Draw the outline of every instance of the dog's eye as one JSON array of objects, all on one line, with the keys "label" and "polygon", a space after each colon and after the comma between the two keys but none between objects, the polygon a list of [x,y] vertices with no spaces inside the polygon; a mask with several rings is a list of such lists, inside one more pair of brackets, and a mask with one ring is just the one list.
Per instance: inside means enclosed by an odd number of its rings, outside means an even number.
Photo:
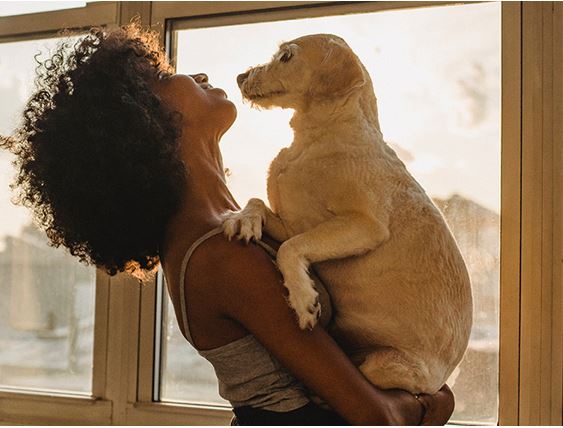
[{"label": "dog's eye", "polygon": [[291,52],[292,51],[286,51],[280,56],[279,60],[282,62],[287,62],[291,59],[293,55]]}]

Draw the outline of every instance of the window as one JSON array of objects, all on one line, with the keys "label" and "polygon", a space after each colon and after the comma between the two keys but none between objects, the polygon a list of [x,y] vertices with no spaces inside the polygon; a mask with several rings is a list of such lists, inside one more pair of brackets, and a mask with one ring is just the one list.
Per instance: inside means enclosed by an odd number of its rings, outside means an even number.
[{"label": "window", "polygon": [[[27,95],[18,81],[28,83],[21,70],[33,70],[32,56],[24,50],[50,44],[59,29],[124,24],[138,13],[142,22],[159,30],[181,72],[207,71],[213,84],[224,88],[239,107],[239,118],[222,143],[225,165],[230,170],[230,185],[241,205],[250,197],[265,197],[265,169],[280,148],[290,143],[289,112],[277,110],[257,112],[241,102],[234,76],[248,67],[268,60],[279,41],[318,31],[341,34],[369,68],[379,100],[381,126],[385,137],[443,211],[469,264],[475,291],[475,326],[468,352],[453,385],[458,398],[453,423],[561,425],[563,397],[562,270],[559,262],[563,257],[563,191],[561,150],[563,83],[563,6],[556,2],[513,2],[474,4],[431,2],[92,2],[71,4],[71,8],[35,13],[22,10],[19,1],[15,17],[0,11],[0,134],[9,132]],[[4,298],[0,304],[0,424],[186,425],[227,424],[232,414],[218,396],[212,368],[187,345],[179,333],[160,281],[140,283],[125,275],[111,277],[67,260],[63,252],[46,247],[23,209],[8,206],[9,159],[0,152],[0,211],[10,209],[0,220],[0,288]],[[31,259],[58,267],[39,277]],[[15,309],[10,313],[14,288]],[[247,153],[247,161],[236,154]]]},{"label": "window", "polygon": [[[500,4],[489,4],[440,7],[202,28],[178,29],[173,34],[175,58],[178,73],[207,72],[212,84],[223,88],[237,105],[238,118],[221,143],[229,187],[242,206],[253,196],[266,200],[266,175],[269,164],[280,150],[291,143],[292,135],[289,122],[292,112],[279,109],[258,111],[243,102],[234,77],[250,66],[268,61],[279,43],[307,34],[332,33],[342,36],[364,62],[374,82],[383,134],[442,211],[459,244],[471,274],[475,301],[474,327],[466,357],[450,380],[458,400],[453,420],[469,423],[495,423],[497,419],[498,349],[500,167]],[[162,387],[167,393],[161,397],[165,400],[199,401],[192,388],[200,390],[214,379],[212,371],[204,372],[194,368],[207,365],[195,352],[178,360],[178,351],[170,350],[167,355]],[[166,349],[175,347],[182,339],[174,323],[168,325]],[[172,376],[175,372],[190,373],[182,378]]]},{"label": "window", "polygon": [[[80,264],[63,249],[49,247],[45,234],[33,225],[30,214],[26,209],[10,204],[11,193],[9,186],[15,172],[11,166],[11,157],[5,152],[0,152],[0,289],[3,295],[0,310],[0,424],[111,424],[111,402],[107,400],[106,363],[107,338],[103,325],[107,323],[108,303],[105,278],[94,269]],[[35,65],[34,55],[41,50],[43,59],[57,42],[58,30],[65,28],[79,29],[88,25],[110,25],[115,22],[117,8],[114,2],[86,4],[74,3],[75,9],[30,13],[33,5],[7,4],[1,8],[0,25],[0,134],[9,134],[20,122],[21,110],[32,91]],[[61,4],[42,5],[43,10],[63,8]],[[6,8],[11,8],[11,13],[28,13],[25,15],[7,16]]]},{"label": "window", "polygon": [[162,322],[163,333],[161,378],[161,389],[158,393],[162,401],[208,404],[228,406],[230,404],[218,395],[218,384],[212,367],[209,362],[200,356],[192,346],[188,346],[186,341],[179,329],[172,303],[166,294],[165,299],[165,315]]},{"label": "window", "polygon": [[[79,264],[66,250],[49,247],[46,235],[33,224],[29,211],[10,202],[11,193],[9,187],[15,172],[11,165],[12,157],[0,151],[0,214],[3,220],[0,225],[0,293],[4,296],[0,304],[0,384],[10,387],[68,391],[90,393],[92,380],[95,269]],[[0,104],[0,133],[8,135],[18,123],[17,117],[31,93],[35,66],[34,55],[40,50],[46,56],[49,49],[55,46],[57,39],[0,44],[0,100],[11,100]]]},{"label": "window", "polygon": [[[222,140],[224,162],[229,171],[229,187],[242,205],[251,197],[266,199],[265,183],[268,165],[280,149],[290,144],[292,136],[288,123],[292,111],[257,111],[242,102],[234,77],[251,65],[266,62],[276,49],[276,43],[306,34],[331,32],[343,37],[360,57],[370,72],[376,89],[382,130],[387,140],[441,208],[461,248],[471,273],[475,300],[475,324],[467,355],[450,381],[457,396],[457,408],[454,420],[492,424],[497,420],[499,249],[499,159],[500,155],[499,114],[500,77],[499,4],[474,5],[372,13],[220,27],[179,30],[174,34],[177,69],[179,73],[207,72],[213,85],[224,88],[237,105],[239,119]],[[189,388],[199,384],[186,375],[186,386],[170,397],[189,399]],[[187,368],[202,358],[196,355],[183,359],[184,373],[193,373]],[[178,387],[179,381],[173,381],[164,376],[163,388]],[[174,332],[167,343],[173,345]],[[449,44],[439,43],[448,36]],[[166,365],[169,371],[176,363]]]}]

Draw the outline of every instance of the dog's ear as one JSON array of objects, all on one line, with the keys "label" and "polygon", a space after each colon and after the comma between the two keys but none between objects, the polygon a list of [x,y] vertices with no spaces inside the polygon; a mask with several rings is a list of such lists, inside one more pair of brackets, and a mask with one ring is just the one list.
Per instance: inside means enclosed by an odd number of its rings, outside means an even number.
[{"label": "dog's ear", "polygon": [[312,92],[319,96],[344,96],[356,89],[366,85],[366,80],[363,68],[357,57],[349,47],[343,42],[331,39],[328,41],[327,52],[320,65],[321,69],[317,76],[317,82],[313,82],[311,89]]}]

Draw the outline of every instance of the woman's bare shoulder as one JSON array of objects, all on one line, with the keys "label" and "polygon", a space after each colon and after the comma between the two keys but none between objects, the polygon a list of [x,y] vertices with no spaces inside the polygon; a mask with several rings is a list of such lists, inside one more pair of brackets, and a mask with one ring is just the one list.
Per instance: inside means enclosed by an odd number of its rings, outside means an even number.
[{"label": "woman's bare shoulder", "polygon": [[[276,267],[275,262],[267,252],[259,245],[253,242],[248,243],[234,239],[230,240],[221,233],[206,240],[194,254],[190,260],[190,270],[198,273],[197,277],[206,281],[198,281],[200,286],[208,286],[221,285],[224,292],[240,290],[241,287],[251,286],[255,282],[259,281],[265,284],[274,281],[276,286],[280,286],[281,276]],[[223,287],[228,284],[227,290]]]}]

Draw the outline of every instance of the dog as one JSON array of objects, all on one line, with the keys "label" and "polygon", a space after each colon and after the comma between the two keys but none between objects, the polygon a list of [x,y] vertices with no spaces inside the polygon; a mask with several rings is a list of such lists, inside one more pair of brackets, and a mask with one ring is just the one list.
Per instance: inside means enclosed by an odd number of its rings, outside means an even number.
[{"label": "dog", "polygon": [[282,243],[277,254],[277,262],[288,291],[288,303],[295,310],[301,329],[315,326],[321,310],[316,292],[308,272],[312,265],[331,295],[335,315],[329,331],[373,384],[383,389],[400,388],[414,393],[434,393],[439,390],[462,359],[468,343],[472,322],[472,294],[468,272],[458,247],[442,215],[393,150],[384,142],[379,123],[377,103],[371,79],[365,67],[343,39],[328,33],[305,36],[282,44],[269,63],[251,68],[236,78],[243,96],[255,106],[263,108],[281,107],[295,110],[290,123],[294,133],[294,140],[288,148],[283,148],[270,165],[267,182],[269,209],[261,199],[251,199],[242,211],[225,213],[223,229],[227,236],[247,240],[261,238],[262,230]]}]

